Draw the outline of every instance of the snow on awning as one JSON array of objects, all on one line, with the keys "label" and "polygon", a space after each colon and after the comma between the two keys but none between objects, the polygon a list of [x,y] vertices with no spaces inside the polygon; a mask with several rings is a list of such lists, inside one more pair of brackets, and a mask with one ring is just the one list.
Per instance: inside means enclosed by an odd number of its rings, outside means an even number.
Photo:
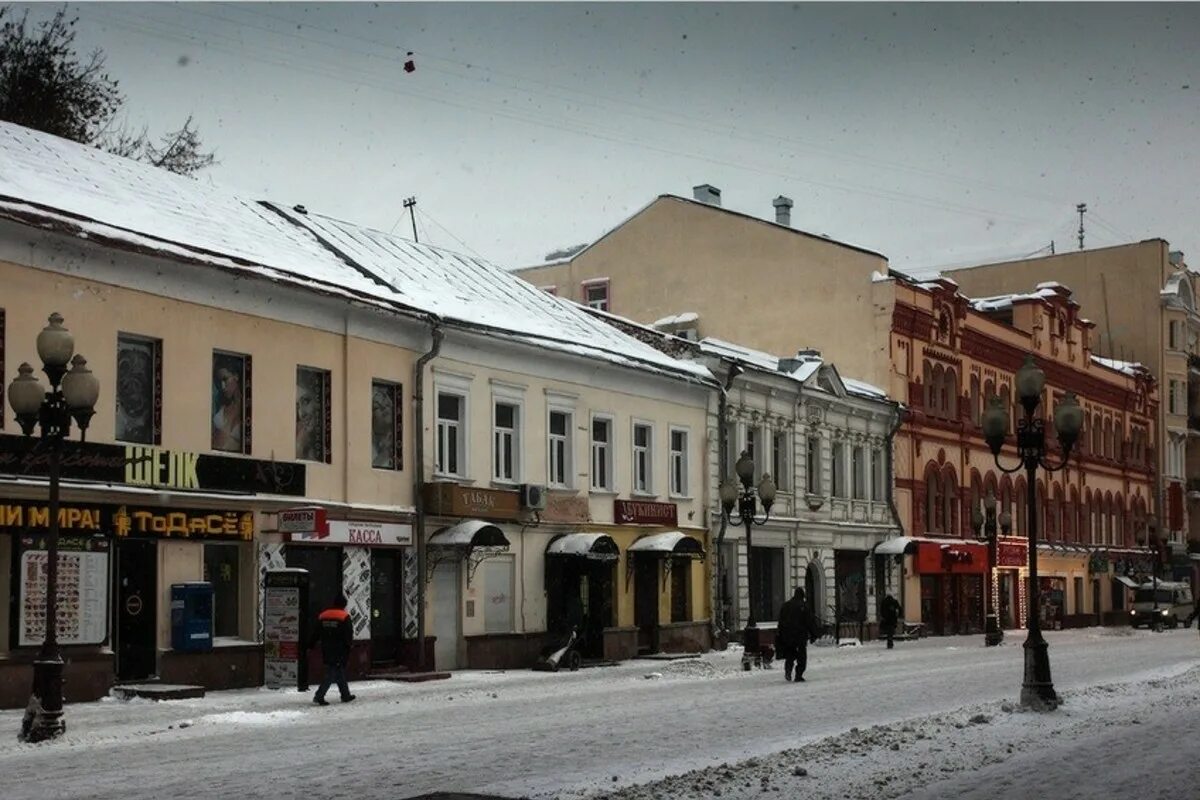
[{"label": "snow on awning", "polygon": [[452,526],[441,528],[430,537],[428,544],[432,547],[463,548],[468,549],[480,547],[509,547],[510,543],[497,525],[481,520],[465,520]]},{"label": "snow on awning", "polygon": [[646,535],[634,542],[628,549],[629,553],[660,556],[703,557],[704,551],[700,542],[693,537],[678,531],[660,533]]},{"label": "snow on awning", "polygon": [[592,560],[611,561],[619,559],[619,547],[610,536],[600,533],[572,533],[560,536],[551,541],[547,549],[547,555],[556,555],[576,557],[581,557]]},{"label": "snow on awning", "polygon": [[1140,584],[1127,576],[1121,575],[1113,575],[1114,579],[1128,588],[1137,589]]},{"label": "snow on awning", "polygon": [[901,536],[886,540],[878,544],[874,549],[875,555],[900,555],[915,552],[918,540],[912,537],[905,537]]}]

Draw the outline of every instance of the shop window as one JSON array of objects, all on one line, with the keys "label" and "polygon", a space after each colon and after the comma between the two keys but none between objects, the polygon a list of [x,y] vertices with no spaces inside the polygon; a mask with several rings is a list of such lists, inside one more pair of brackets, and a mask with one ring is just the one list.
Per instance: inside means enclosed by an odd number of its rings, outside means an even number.
[{"label": "shop window", "polygon": [[251,373],[251,359],[250,355],[213,351],[213,379],[211,405],[211,445],[214,450],[247,454],[251,453]]},{"label": "shop window", "polygon": [[772,447],[771,470],[773,478],[779,490],[787,492],[792,490],[788,478],[788,455],[790,439],[790,434],[786,431],[776,431],[772,437]]},{"label": "shop window", "polygon": [[854,446],[852,450],[852,490],[854,499],[864,499],[867,497],[866,492],[866,481],[865,448],[861,446]]},{"label": "shop window", "polygon": [[549,471],[548,481],[551,486],[569,488],[573,482],[572,425],[572,414],[566,411],[549,411],[548,436],[549,453],[548,457]]},{"label": "shop window", "polygon": [[510,558],[494,558],[483,561],[482,565],[484,597],[484,627],[486,633],[511,633],[514,628],[513,615],[514,605],[513,601],[514,585],[514,561]]},{"label": "shop window", "polygon": [[520,409],[516,404],[505,402],[495,402],[494,406],[493,421],[493,479],[502,482],[515,482],[519,480],[520,469],[519,460],[519,427]]},{"label": "shop window", "polygon": [[632,460],[633,474],[633,483],[632,490],[637,493],[651,494],[653,487],[652,477],[653,449],[653,430],[650,425],[641,423],[633,423],[633,456]]},{"label": "shop window", "polygon": [[466,399],[463,395],[438,392],[437,445],[435,470],[439,474],[458,477],[465,477],[465,448],[464,423]]},{"label": "shop window", "polygon": [[679,429],[671,429],[670,434],[670,495],[678,497],[687,497],[689,488],[688,473],[688,431]]},{"label": "shop window", "polygon": [[689,597],[691,580],[692,563],[690,559],[682,558],[674,558],[671,567],[671,575],[670,579],[671,593],[671,622],[685,622],[690,621]]},{"label": "shop window", "polygon": [[241,548],[237,545],[221,544],[204,544],[204,580],[212,584],[214,593],[213,606],[213,635],[220,637],[237,637],[240,631],[239,618],[240,587],[239,564]]},{"label": "shop window", "polygon": [[331,373],[326,370],[300,366],[296,372],[295,449],[297,460],[325,463],[331,462]]},{"label": "shop window", "polygon": [[376,380],[372,384],[372,421],[371,426],[372,448],[372,468],[398,470],[403,469],[402,451],[403,433],[403,425],[402,385]]},{"label": "shop window", "polygon": [[820,467],[820,438],[815,436],[810,436],[807,441],[806,456],[806,489],[809,494],[817,495],[821,494]]},{"label": "shop window", "polygon": [[609,282],[606,280],[593,281],[585,282],[583,286],[584,302],[588,307],[606,312],[610,310],[610,301]]},{"label": "shop window", "polygon": [[614,486],[613,477],[613,469],[612,434],[613,420],[609,417],[597,417],[592,418],[591,457],[591,484],[593,490],[612,491]]},{"label": "shop window", "polygon": [[117,363],[115,387],[115,438],[119,441],[152,445],[161,445],[162,373],[162,340],[119,333],[117,344]]},{"label": "shop window", "polygon": [[785,599],[785,549],[777,547],[750,547],[753,579],[750,588],[750,599],[757,621],[773,621],[778,619],[779,610]]},{"label": "shop window", "polygon": [[832,445],[831,451],[832,497],[847,497],[847,488],[845,478],[845,466],[844,447],[843,443],[835,441]]}]

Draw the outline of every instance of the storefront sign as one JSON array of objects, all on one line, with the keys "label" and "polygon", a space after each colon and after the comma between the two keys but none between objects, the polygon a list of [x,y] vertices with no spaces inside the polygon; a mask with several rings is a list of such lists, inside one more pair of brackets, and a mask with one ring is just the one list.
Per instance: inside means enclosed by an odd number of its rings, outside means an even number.
[{"label": "storefront sign", "polygon": [[[67,441],[63,443],[62,477],[77,480],[181,490],[230,491],[304,496],[306,487],[305,464],[281,462],[169,450],[158,447]],[[39,445],[41,440],[15,435],[0,435],[0,474],[47,477],[49,468],[49,452]]]},{"label": "storefront sign", "polygon": [[562,494],[548,493],[546,508],[540,512],[540,519],[545,522],[587,522],[591,521],[590,505],[587,497],[574,494]]},{"label": "storefront sign", "polygon": [[282,533],[299,534],[315,537],[324,536],[328,531],[328,526],[325,508],[297,508],[279,511],[277,515],[277,530]]},{"label": "storefront sign", "polygon": [[[108,608],[108,566],[109,540],[102,536],[86,535],[60,535],[58,558],[56,631],[59,644],[102,644],[107,636]],[[46,535],[27,534],[19,538],[19,574],[18,645],[23,646],[39,646],[45,637],[47,570]]]},{"label": "storefront sign", "polygon": [[411,546],[413,542],[413,529],[411,525],[405,524],[358,521],[334,520],[328,522],[323,533],[292,533],[288,539],[295,542],[316,541],[323,543],[388,546]]},{"label": "storefront sign", "polygon": [[635,524],[658,525],[672,527],[677,526],[677,506],[672,503],[642,501],[614,500],[614,519],[619,524]]},{"label": "storefront sign", "polygon": [[1027,548],[1022,545],[999,543],[997,546],[997,566],[1004,567],[1024,567],[1026,563]]},{"label": "storefront sign", "polygon": [[964,541],[948,541],[944,544],[929,542],[919,542],[916,557],[914,563],[916,572],[924,574],[937,573],[984,573],[988,564],[986,546]]},{"label": "storefront sign", "polygon": [[[59,509],[58,519],[61,533],[92,533],[118,536],[252,540],[254,531],[253,513],[248,511],[188,510],[95,504],[90,505],[62,504]],[[32,503],[0,503],[0,532],[15,531],[40,531],[49,529],[50,515],[48,505]]]},{"label": "storefront sign", "polygon": [[424,489],[425,493],[426,509],[432,515],[443,516],[474,517],[497,520],[517,520],[520,516],[519,494],[514,490],[505,490],[474,488],[451,483],[426,483]]}]

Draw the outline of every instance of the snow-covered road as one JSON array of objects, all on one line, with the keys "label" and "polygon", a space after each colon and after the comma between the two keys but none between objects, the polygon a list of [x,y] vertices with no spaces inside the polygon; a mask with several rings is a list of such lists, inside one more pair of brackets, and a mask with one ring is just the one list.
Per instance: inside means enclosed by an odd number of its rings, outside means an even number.
[{"label": "snow-covered road", "polygon": [[[811,649],[807,684],[785,684],[780,670],[740,673],[735,653],[710,654],[697,661],[662,663],[641,661],[573,674],[463,672],[448,681],[428,684],[356,683],[357,703],[316,708],[307,695],[259,690],[217,693],[199,701],[95,703],[68,707],[69,734],[50,746],[8,745],[0,751],[0,770],[7,800],[66,798],[315,797],[393,800],[436,790],[478,791],[515,796],[579,798],[706,767],[820,745],[826,737],[847,737],[865,766],[868,745],[883,747],[884,730],[903,731],[902,721],[944,713],[946,720],[923,720],[921,730],[974,730],[962,713],[1017,698],[1021,673],[1020,636],[1011,636],[1001,648],[983,648],[982,637],[940,638],[900,644],[892,652],[875,643],[859,648]],[[1169,682],[1200,664],[1200,641],[1195,630],[1154,633],[1124,629],[1088,629],[1048,634],[1056,687],[1071,694],[1062,719],[1090,735],[1077,743],[1081,755],[1108,753],[1100,728],[1086,725],[1093,712],[1100,721],[1110,720],[1122,697],[1137,695],[1139,687],[1093,690],[1088,687],[1161,677]],[[1168,707],[1136,733],[1155,735],[1136,748],[1171,747]],[[0,712],[0,730],[15,739],[20,714]],[[863,743],[854,738],[877,726],[879,742]],[[1038,758],[1038,752],[1014,745],[1015,758]],[[987,741],[1005,726],[996,721]],[[1197,704],[1184,708],[1195,718]]]}]

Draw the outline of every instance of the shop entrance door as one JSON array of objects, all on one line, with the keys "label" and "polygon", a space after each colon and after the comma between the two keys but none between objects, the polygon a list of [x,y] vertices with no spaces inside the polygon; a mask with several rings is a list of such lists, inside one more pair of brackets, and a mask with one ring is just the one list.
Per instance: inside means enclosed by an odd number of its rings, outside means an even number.
[{"label": "shop entrance door", "polygon": [[116,672],[118,680],[137,680],[149,677],[156,673],[156,633],[157,543],[151,540],[123,539],[116,543],[116,599],[114,614]]},{"label": "shop entrance door", "polygon": [[458,668],[457,660],[460,616],[462,605],[460,588],[460,568],[458,562],[442,562],[437,565],[433,572],[432,580],[433,588],[433,631],[435,638],[435,668],[439,670],[449,670]]},{"label": "shop entrance door", "polygon": [[634,558],[635,572],[635,596],[634,600],[635,622],[638,628],[638,652],[658,652],[659,598],[659,559],[643,556]]},{"label": "shop entrance door", "polygon": [[371,563],[372,590],[371,595],[371,623],[370,627],[372,663],[378,665],[393,665],[396,661],[401,628],[400,585],[401,571],[400,550],[376,548],[372,550]]}]

